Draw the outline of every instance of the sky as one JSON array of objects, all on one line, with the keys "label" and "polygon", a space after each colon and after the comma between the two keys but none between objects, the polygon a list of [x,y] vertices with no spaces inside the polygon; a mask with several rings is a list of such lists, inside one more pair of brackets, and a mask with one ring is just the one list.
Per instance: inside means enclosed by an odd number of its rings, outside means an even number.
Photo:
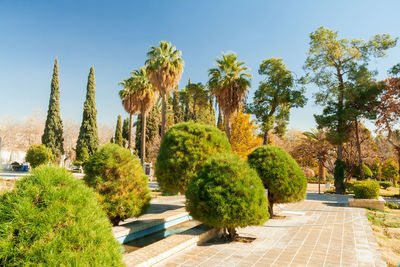
[{"label": "sky", "polygon": [[[262,77],[257,73],[259,65],[264,59],[272,57],[282,58],[287,66],[298,78],[305,74],[303,68],[309,45],[309,34],[321,26],[338,31],[341,38],[358,38],[369,39],[373,34],[388,33],[394,37],[400,37],[399,1],[342,0],[330,1],[298,1],[294,0],[270,1],[209,0],[199,1],[178,0],[118,1],[26,1],[0,0],[0,118],[7,117],[22,119],[31,115],[34,111],[41,110],[44,115],[47,111],[52,73],[55,56],[59,62],[61,102],[61,115],[63,120],[71,119],[79,123],[82,119],[82,110],[86,92],[87,77],[91,66],[95,68],[98,123],[114,126],[118,114],[128,117],[122,107],[118,92],[121,88],[118,83],[128,77],[131,71],[144,65],[149,47],[157,45],[160,40],[169,41],[181,51],[185,64],[184,71],[179,87],[184,88],[190,76],[192,82],[208,82],[207,70],[214,67],[215,59],[220,57],[222,52],[236,51],[240,60],[245,62],[253,76],[252,83],[248,96],[249,102]],[[308,85],[306,94],[308,101],[307,107],[292,110],[289,127],[305,130],[315,127],[314,114],[321,113],[322,109],[314,103],[313,94],[319,90],[313,85]],[[385,79],[388,69],[400,61],[400,44],[389,50],[387,57],[371,61],[370,68],[378,71],[378,79]]]}]

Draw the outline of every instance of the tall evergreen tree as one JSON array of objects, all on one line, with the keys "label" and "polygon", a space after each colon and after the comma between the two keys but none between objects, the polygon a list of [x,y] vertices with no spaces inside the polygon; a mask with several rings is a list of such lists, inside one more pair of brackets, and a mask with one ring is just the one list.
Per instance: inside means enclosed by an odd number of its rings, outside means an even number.
[{"label": "tall evergreen tree", "polygon": [[79,134],[77,142],[76,151],[76,156],[77,160],[82,160],[82,161],[86,158],[86,154],[91,155],[96,151],[99,145],[99,141],[97,123],[97,113],[95,99],[95,81],[94,68],[91,66],[90,71],[88,78],[86,99],[84,105],[83,116]]},{"label": "tall evergreen tree", "polygon": [[125,118],[127,119],[124,119],[122,129],[123,145],[125,148],[128,144],[129,136],[130,131],[129,133],[129,118]]},{"label": "tall evergreen tree", "polygon": [[55,60],[52,79],[51,84],[51,90],[48,110],[46,122],[42,138],[42,142],[46,147],[50,148],[55,158],[59,160],[61,155],[64,153],[63,142],[64,141],[63,134],[63,128],[62,121],[60,115],[60,102],[59,81],[58,62],[57,57]]},{"label": "tall evergreen tree", "polygon": [[119,114],[118,117],[116,127],[114,139],[114,143],[119,145],[122,146],[123,146],[123,141],[122,130],[122,126],[121,117]]}]

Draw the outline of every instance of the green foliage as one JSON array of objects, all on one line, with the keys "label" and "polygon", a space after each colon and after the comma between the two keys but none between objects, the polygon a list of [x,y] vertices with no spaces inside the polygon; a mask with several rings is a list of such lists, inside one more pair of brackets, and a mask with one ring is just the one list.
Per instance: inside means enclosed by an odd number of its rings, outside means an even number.
[{"label": "green foliage", "polygon": [[370,180],[367,180],[363,181],[358,181],[354,183],[353,192],[354,190],[355,198],[368,199],[378,199],[380,187],[378,182],[376,181]]},{"label": "green foliage", "polygon": [[143,169],[137,157],[132,156],[129,150],[121,147],[115,144],[107,144],[94,153],[86,164],[85,169],[86,174],[84,179],[88,186],[92,187],[98,194],[99,201],[106,212],[111,222],[116,226],[121,221],[131,217],[135,217],[144,213],[149,205],[150,197],[147,182],[147,177],[144,173]]},{"label": "green foliage", "polygon": [[296,162],[286,151],[279,147],[268,145],[270,146],[261,146],[248,155],[248,161],[250,166],[256,170],[268,191],[268,197],[270,208],[270,214],[273,215],[272,210],[274,203],[284,203],[300,201],[304,199],[306,195],[307,180],[303,172]]},{"label": "green foliage", "polygon": [[213,156],[206,162],[195,178],[190,181],[186,194],[186,207],[190,214],[193,218],[213,227],[230,229],[238,227],[245,227],[249,225],[260,225],[267,221],[269,217],[268,210],[268,202],[263,185],[256,172],[248,166],[248,164],[235,155],[221,153]]},{"label": "green foliage", "polygon": [[20,180],[13,191],[0,195],[0,266],[123,266],[120,251],[120,246],[113,236],[111,226],[106,216],[97,203],[95,194],[80,181],[71,175],[67,170],[54,167],[42,166],[33,171],[31,175]]},{"label": "green foliage", "polygon": [[400,203],[394,203],[387,201],[385,202],[385,206],[386,206],[391,209],[400,209]]},{"label": "green foliage", "polygon": [[345,186],[344,179],[344,175],[345,167],[346,167],[344,162],[339,160],[336,160],[335,162],[334,175],[334,181],[335,189],[337,194],[344,194],[346,189]]},{"label": "green foliage", "polygon": [[171,127],[162,140],[156,165],[155,175],[163,191],[171,193],[179,192],[184,193],[190,181],[202,167],[205,161],[212,155],[216,153],[230,152],[231,148],[225,134],[215,127],[192,122],[187,122],[175,125]]},{"label": "green foliage", "polygon": [[129,118],[125,118],[127,119],[124,119],[122,129],[123,145],[125,147],[127,146],[129,138]]},{"label": "green foliage", "polygon": [[284,135],[289,118],[290,109],[296,107],[302,107],[306,104],[307,100],[304,95],[305,91],[304,88],[297,90],[295,87],[296,82],[290,70],[287,69],[280,58],[269,58],[262,62],[258,71],[260,75],[266,75],[266,77],[260,84],[254,95],[254,101],[247,106],[247,112],[255,115],[257,119],[261,124],[261,128],[264,133],[264,144],[267,144],[268,134],[270,130],[274,130],[274,133],[280,136]]},{"label": "green foliage", "polygon": [[379,181],[380,188],[381,187],[384,189],[386,189],[393,186],[393,183],[389,181]]},{"label": "green foliage", "polygon": [[88,78],[86,99],[84,105],[83,116],[79,134],[76,148],[77,160],[82,162],[86,161],[80,156],[85,154],[81,152],[85,147],[90,157],[93,153],[97,150],[99,143],[97,123],[97,113],[95,99],[95,83],[94,68],[91,66],[90,71]]},{"label": "green foliage", "polygon": [[346,192],[349,193],[354,193],[354,183],[356,182],[352,181],[347,181],[345,184]]},{"label": "green foliage", "polygon": [[399,173],[399,169],[397,165],[393,159],[389,159],[385,161],[382,167],[382,177],[383,179],[393,181],[393,182],[396,186]]},{"label": "green foliage", "polygon": [[87,161],[88,161],[90,156],[86,147],[83,147],[81,150],[77,151],[77,153],[76,158],[79,159],[74,162],[74,165],[80,166],[84,166]]},{"label": "green foliage", "polygon": [[[365,164],[362,165],[363,169],[364,175],[366,178],[370,178],[374,175],[373,174],[370,168]],[[358,166],[355,170],[354,175],[354,177],[358,177],[358,179],[361,175],[360,173],[360,169]]]},{"label": "green foliage", "polygon": [[114,139],[114,143],[120,146],[123,146],[123,139],[122,132],[121,117],[119,114],[118,117],[116,127]]},{"label": "green foliage", "polygon": [[51,151],[52,150],[48,148],[44,145],[32,145],[28,150],[26,154],[26,161],[29,162],[31,167],[34,168],[38,167],[38,166],[43,164],[47,164],[53,160],[54,156]]},{"label": "green foliage", "polygon": [[42,144],[49,148],[57,160],[59,160],[61,155],[64,153],[63,142],[64,141],[63,134],[63,127],[61,118],[60,113],[60,100],[59,81],[58,62],[57,57],[55,60],[52,79],[51,84],[51,90],[49,103],[47,116],[44,131],[42,138]]}]

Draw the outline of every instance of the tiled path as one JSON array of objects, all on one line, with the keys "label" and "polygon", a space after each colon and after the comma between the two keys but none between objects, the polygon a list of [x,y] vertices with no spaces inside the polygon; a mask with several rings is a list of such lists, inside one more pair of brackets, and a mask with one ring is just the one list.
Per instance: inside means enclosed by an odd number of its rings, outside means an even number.
[{"label": "tiled path", "polygon": [[332,195],[319,195],[315,193],[309,193],[306,201],[298,203],[282,205],[274,208],[276,212],[287,217],[283,219],[272,219],[262,226],[247,227],[238,231],[240,235],[245,236],[256,237],[256,240],[249,244],[238,242],[219,244],[205,244],[191,248],[175,255],[161,262],[157,266],[262,266],[386,266],[380,255],[376,241],[363,209],[351,208],[346,205],[348,197]]}]

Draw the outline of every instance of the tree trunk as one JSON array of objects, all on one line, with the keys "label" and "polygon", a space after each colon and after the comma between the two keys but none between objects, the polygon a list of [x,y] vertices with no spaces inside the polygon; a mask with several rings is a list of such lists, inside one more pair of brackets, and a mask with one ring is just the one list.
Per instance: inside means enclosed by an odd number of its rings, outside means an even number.
[{"label": "tree trunk", "polygon": [[144,166],[146,153],[146,147],[145,142],[146,144],[146,121],[147,117],[146,112],[142,112],[141,115],[141,124],[142,128],[141,133],[141,160],[142,166]]},{"label": "tree trunk", "polygon": [[320,159],[319,162],[319,177],[320,177],[322,181],[326,181],[325,173],[324,168],[324,161]]},{"label": "tree trunk", "polygon": [[264,134],[263,141],[263,145],[267,145],[268,143],[268,132],[267,130]]},{"label": "tree trunk", "polygon": [[268,211],[270,215],[270,218],[273,218],[274,217],[273,210],[273,202],[269,201]]},{"label": "tree trunk", "polygon": [[128,149],[131,150],[132,148],[132,122],[133,124],[132,119],[133,115],[131,112],[129,115],[129,130],[128,145]]},{"label": "tree trunk", "polygon": [[162,113],[161,130],[161,138],[163,138],[165,134],[166,118],[166,94],[162,94]]},{"label": "tree trunk", "polygon": [[234,241],[237,235],[236,229],[234,228],[229,228],[227,229],[229,234],[229,239],[230,241]]},{"label": "tree trunk", "polygon": [[355,126],[356,142],[358,157],[358,167],[360,171],[360,175],[362,179],[365,179],[365,174],[364,174],[362,158],[361,153],[361,146],[359,136],[359,132],[358,121],[356,117],[355,119]]},{"label": "tree trunk", "polygon": [[230,120],[227,115],[224,114],[225,129],[227,136],[227,137],[230,142]]}]

